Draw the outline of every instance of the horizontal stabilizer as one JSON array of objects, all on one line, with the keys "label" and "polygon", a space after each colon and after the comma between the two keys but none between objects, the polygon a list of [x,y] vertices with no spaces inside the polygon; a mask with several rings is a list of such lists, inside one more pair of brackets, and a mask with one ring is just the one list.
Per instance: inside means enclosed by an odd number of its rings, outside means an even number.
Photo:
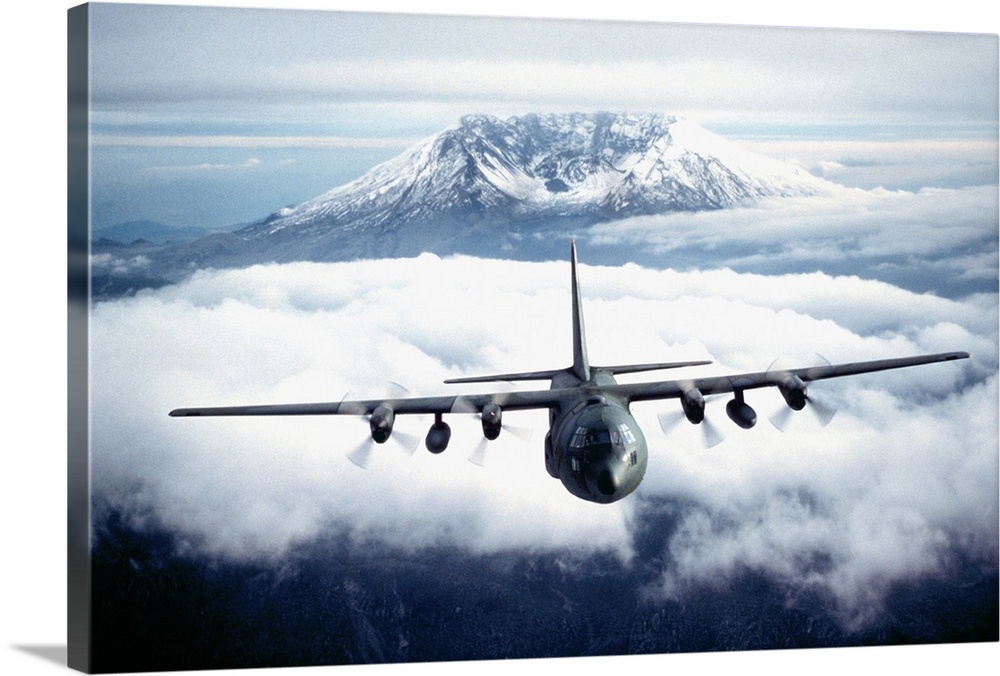
[{"label": "horizontal stabilizer", "polygon": [[613,375],[661,370],[665,370],[711,364],[712,360],[700,360],[698,361],[692,361],[661,363],[635,364],[630,365],[604,366],[591,366],[592,370],[597,370],[613,374]]},{"label": "horizontal stabilizer", "polygon": [[[551,370],[453,378],[445,380],[446,384],[525,381],[550,380],[559,374],[569,372],[573,369]],[[712,364],[710,360],[638,364],[619,365],[604,367],[589,367],[593,371],[600,371],[612,374],[620,374],[672,369]]]},{"label": "horizontal stabilizer", "polygon": [[494,382],[532,381],[543,380],[550,380],[560,373],[565,373],[566,369],[553,370],[502,374],[481,376],[477,376],[447,379],[443,383],[448,384],[477,383]]}]

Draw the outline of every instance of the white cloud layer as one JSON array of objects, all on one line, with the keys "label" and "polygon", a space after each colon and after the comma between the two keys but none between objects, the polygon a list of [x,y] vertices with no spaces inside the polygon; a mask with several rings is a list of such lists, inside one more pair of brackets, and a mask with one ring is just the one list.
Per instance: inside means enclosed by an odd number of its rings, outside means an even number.
[{"label": "white cloud layer", "polygon": [[[889,583],[914,574],[944,574],[954,550],[994,560],[997,546],[997,296],[952,300],[916,294],[880,282],[821,274],[762,276],[719,271],[684,273],[625,268],[581,267],[590,350],[593,363],[711,358],[718,362],[700,373],[765,369],[777,356],[808,365],[819,352],[836,362],[946,350],[971,350],[975,360],[814,384],[810,391],[840,409],[825,429],[805,413],[797,414],[789,430],[780,434],[763,419],[782,404],[777,392],[751,393],[762,421],[747,433],[728,423],[719,400],[710,401],[709,414],[728,435],[724,444],[706,451],[700,446],[697,429],[686,424],[664,437],[655,414],[678,403],[636,405],[635,412],[650,441],[651,459],[646,481],[633,497],[606,507],[573,498],[543,470],[544,412],[508,414],[509,422],[536,428],[529,444],[507,435],[491,445],[486,469],[465,461],[481,436],[476,419],[452,416],[453,445],[439,457],[419,449],[411,458],[391,439],[363,472],[345,457],[368,434],[364,420],[348,418],[167,418],[168,410],[182,406],[337,400],[344,396],[379,396],[381,383],[402,382],[416,395],[456,391],[439,381],[456,375],[563,367],[570,359],[568,264],[425,257],[323,265],[302,263],[199,273],[181,285],[97,305],[92,314],[93,487],[96,494],[142,514],[149,508],[196,549],[235,558],[276,557],[330,529],[358,541],[376,540],[413,550],[438,543],[484,553],[517,549],[618,552],[625,566],[633,553],[633,530],[652,501],[680,500],[689,506],[664,550],[663,593],[674,596],[748,566],[798,589],[828,593],[846,620],[863,621]],[[423,435],[430,420],[400,419],[396,429]]]},{"label": "white cloud layer", "polygon": [[221,11],[203,8],[115,7],[95,8],[92,29],[95,102],[98,109],[166,109],[177,102],[215,102],[257,105],[262,101],[314,103],[336,101],[463,102],[479,110],[492,103],[516,102],[537,109],[554,109],[566,104],[637,107],[681,111],[699,109],[735,116],[788,113],[823,120],[935,121],[988,123],[996,121],[996,92],[982,85],[996,79],[996,47],[990,36],[866,31],[799,30],[659,23],[548,21],[318,12]]},{"label": "white cloud layer", "polygon": [[[596,225],[587,234],[595,244],[639,247],[670,262],[672,253],[685,249],[701,251],[717,265],[772,270],[807,264],[826,270],[832,265],[851,263],[855,267],[892,261],[895,265],[928,272],[928,279],[963,279],[996,280],[998,261],[996,243],[997,186],[990,185],[957,189],[925,188],[916,192],[839,188],[823,196],[772,200],[744,208],[642,217]],[[878,270],[871,270],[870,276],[879,276]]]},{"label": "white cloud layer", "polygon": [[[923,187],[951,187],[997,185],[997,139],[923,139],[891,138],[882,140],[816,139],[792,138],[776,129],[774,137],[752,138],[739,138],[738,145],[767,156],[794,162],[813,174],[848,187],[902,189],[913,191]],[[962,129],[951,132],[962,135]]]}]

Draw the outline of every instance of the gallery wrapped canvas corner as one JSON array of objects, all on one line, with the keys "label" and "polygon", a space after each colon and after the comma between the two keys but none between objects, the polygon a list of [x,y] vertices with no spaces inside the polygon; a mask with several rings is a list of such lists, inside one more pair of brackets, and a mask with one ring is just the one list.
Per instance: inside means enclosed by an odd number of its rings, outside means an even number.
[{"label": "gallery wrapped canvas corner", "polygon": [[69,10],[69,666],[89,673],[610,656],[997,641],[998,547],[998,37],[988,35],[92,3]]}]

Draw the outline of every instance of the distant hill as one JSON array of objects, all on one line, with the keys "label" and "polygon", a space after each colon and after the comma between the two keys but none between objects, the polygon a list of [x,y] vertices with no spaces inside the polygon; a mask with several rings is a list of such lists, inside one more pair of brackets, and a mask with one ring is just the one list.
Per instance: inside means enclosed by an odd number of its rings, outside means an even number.
[{"label": "distant hill", "polygon": [[94,240],[104,239],[121,244],[130,244],[137,241],[144,241],[155,244],[163,244],[171,242],[181,242],[195,239],[206,236],[210,231],[204,228],[190,227],[175,227],[154,221],[144,220],[137,220],[117,224],[95,230],[93,234]]}]

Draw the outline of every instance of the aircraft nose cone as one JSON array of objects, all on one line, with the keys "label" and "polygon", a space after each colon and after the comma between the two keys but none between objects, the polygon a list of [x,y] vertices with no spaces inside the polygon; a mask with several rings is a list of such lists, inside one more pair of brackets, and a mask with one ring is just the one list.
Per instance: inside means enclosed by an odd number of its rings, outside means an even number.
[{"label": "aircraft nose cone", "polygon": [[601,494],[608,496],[612,495],[617,491],[619,483],[617,478],[613,472],[609,469],[605,467],[600,473],[597,480],[597,487]]}]

